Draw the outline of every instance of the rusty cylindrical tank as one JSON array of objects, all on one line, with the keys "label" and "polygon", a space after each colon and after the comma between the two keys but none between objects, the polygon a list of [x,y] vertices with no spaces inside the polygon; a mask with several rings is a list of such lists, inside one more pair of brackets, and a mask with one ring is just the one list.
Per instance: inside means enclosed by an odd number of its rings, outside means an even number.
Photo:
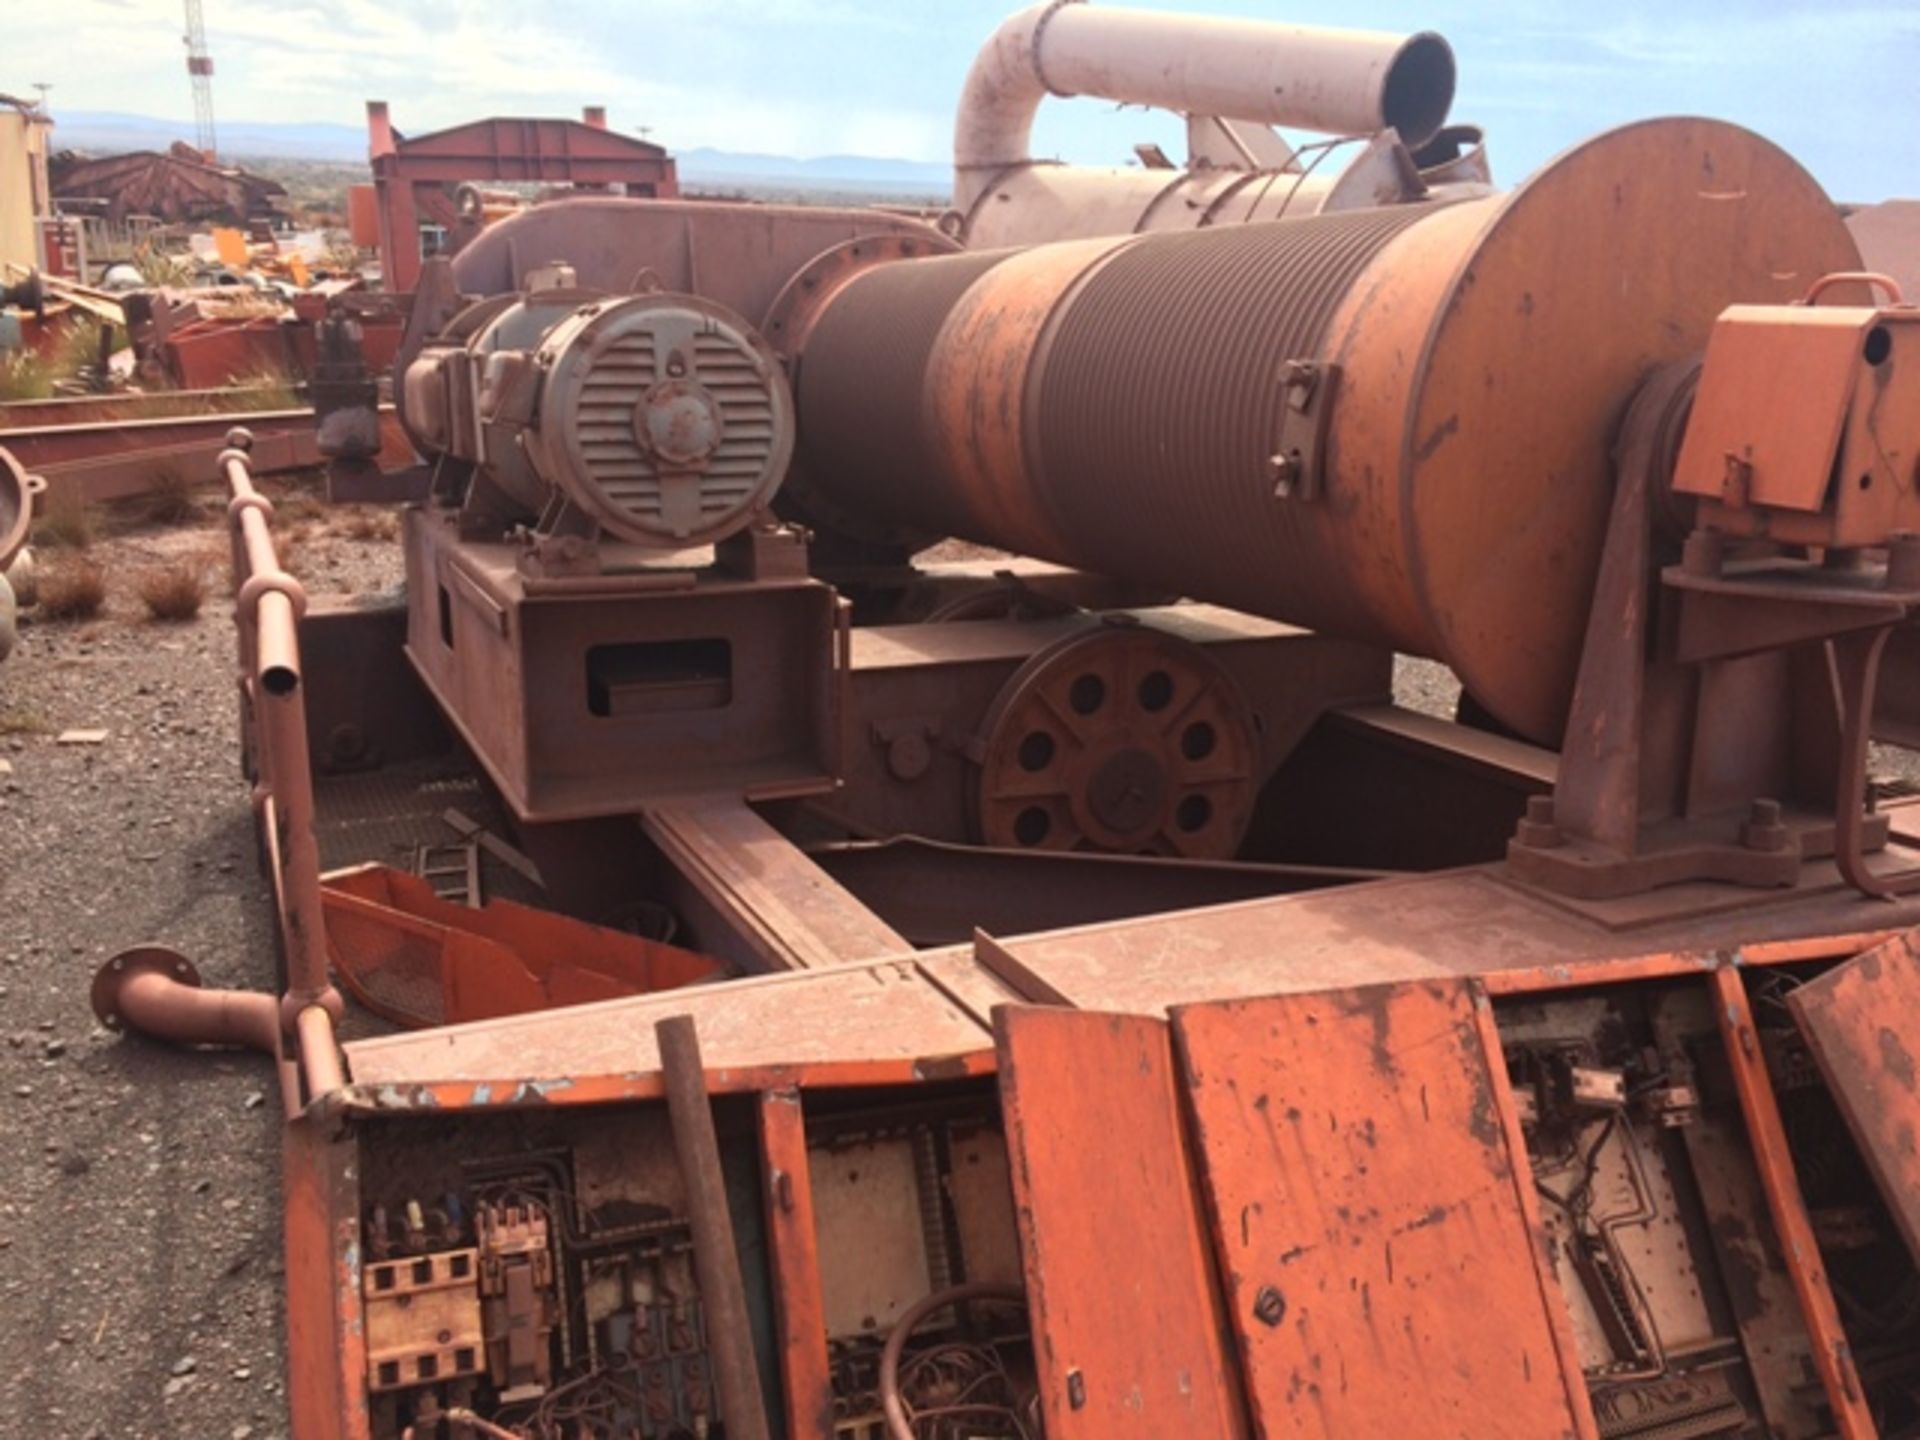
[{"label": "rusty cylindrical tank", "polygon": [[802,465],[838,507],[1059,561],[1448,662],[1490,712],[1524,735],[1553,744],[1564,724],[1608,508],[1611,435],[1639,380],[1657,366],[1703,349],[1712,320],[1729,302],[1791,300],[1818,275],[1855,266],[1855,249],[1834,206],[1802,167],[1768,141],[1722,122],[1668,118],[1629,126],[1581,144],[1508,196],[1196,232],[1100,239],[886,265],[852,278],[813,317],[797,348]]}]

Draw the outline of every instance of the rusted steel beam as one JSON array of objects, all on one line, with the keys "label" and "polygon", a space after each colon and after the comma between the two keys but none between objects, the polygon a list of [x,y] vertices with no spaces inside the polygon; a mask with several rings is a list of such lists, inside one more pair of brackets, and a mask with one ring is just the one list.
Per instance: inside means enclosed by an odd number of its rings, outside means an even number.
[{"label": "rusted steel beam", "polygon": [[[236,421],[243,421],[253,438],[249,464],[255,476],[316,468],[326,461],[318,448],[316,415],[309,409],[244,414],[195,415],[72,425],[35,426],[0,430],[0,440],[27,468],[42,473],[52,494],[98,504],[147,494],[162,476],[204,473],[214,466]],[[382,406],[383,417],[391,422],[392,406]]]},{"label": "rusted steel beam", "polygon": [[695,1022],[684,1013],[659,1021],[655,1028],[676,1152],[687,1197],[696,1264],[723,1423],[729,1436],[741,1440],[770,1440],[744,1287]]},{"label": "rusted steel beam", "polygon": [[911,952],[912,944],[878,918],[799,849],[736,797],[706,796],[648,809],[642,826],[672,866],[676,907],[691,915],[703,949],[754,970],[795,970]]},{"label": "rusted steel beam", "polygon": [[[246,406],[262,392],[248,385],[207,388],[62,396],[45,399],[10,401],[0,405],[0,434],[27,427],[61,427],[90,424],[124,425],[129,422],[198,417],[253,418]],[[304,392],[304,386],[295,386],[296,392]]]},{"label": "rusted steel beam", "polygon": [[89,423],[22,426],[4,430],[4,443],[27,468],[38,471],[102,457],[221,442],[236,424],[243,424],[256,439],[288,431],[310,431],[315,427],[314,411],[305,407],[236,414],[207,414],[98,421]]},{"label": "rusted steel beam", "polygon": [[1325,867],[1178,860],[1085,852],[1014,851],[903,837],[884,841],[834,844],[807,852],[822,869],[916,945],[964,944],[977,928],[1004,936],[1242,901],[1381,878],[1386,872]]}]

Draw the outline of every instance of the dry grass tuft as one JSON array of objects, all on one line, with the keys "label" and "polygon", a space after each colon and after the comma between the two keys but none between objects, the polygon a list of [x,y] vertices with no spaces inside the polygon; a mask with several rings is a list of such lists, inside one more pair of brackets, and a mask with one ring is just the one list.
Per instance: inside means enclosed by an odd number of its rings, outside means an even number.
[{"label": "dry grass tuft", "polygon": [[392,513],[372,508],[358,508],[347,515],[338,527],[338,531],[350,540],[365,542],[381,542],[396,539],[399,528],[397,518]]},{"label": "dry grass tuft", "polygon": [[105,605],[108,589],[105,569],[95,562],[75,555],[62,557],[46,565],[39,578],[38,615],[46,620],[83,620],[97,617]]},{"label": "dry grass tuft", "polygon": [[302,490],[291,490],[273,501],[275,524],[283,526],[295,526],[312,522],[321,522],[330,518],[330,508],[319,498]]},{"label": "dry grass tuft", "polygon": [[160,462],[152,470],[146,500],[146,515],[153,522],[164,524],[183,524],[200,518],[204,513],[203,506],[195,495],[195,483],[182,467],[170,462]]},{"label": "dry grass tuft", "polygon": [[[297,381],[285,368],[270,364],[263,364],[255,368],[229,377],[229,386],[239,392],[229,397],[227,406],[235,411],[264,412],[299,408],[304,402]],[[278,310],[277,302],[269,302],[269,310]]]},{"label": "dry grass tuft", "polygon": [[138,593],[152,619],[168,622],[190,621],[197,616],[207,596],[208,587],[204,568],[188,562],[177,562],[144,571],[138,582]]},{"label": "dry grass tuft", "polygon": [[54,378],[51,368],[33,352],[22,349],[0,354],[0,403],[51,398]]}]

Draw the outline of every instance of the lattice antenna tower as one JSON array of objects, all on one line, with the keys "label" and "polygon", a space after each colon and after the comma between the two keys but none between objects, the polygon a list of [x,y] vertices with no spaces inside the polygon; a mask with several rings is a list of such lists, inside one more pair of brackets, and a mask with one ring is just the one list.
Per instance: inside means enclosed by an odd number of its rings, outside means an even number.
[{"label": "lattice antenna tower", "polygon": [[211,159],[215,154],[217,145],[212,100],[211,81],[214,67],[207,45],[201,0],[185,0],[187,67],[193,90],[197,147]]}]

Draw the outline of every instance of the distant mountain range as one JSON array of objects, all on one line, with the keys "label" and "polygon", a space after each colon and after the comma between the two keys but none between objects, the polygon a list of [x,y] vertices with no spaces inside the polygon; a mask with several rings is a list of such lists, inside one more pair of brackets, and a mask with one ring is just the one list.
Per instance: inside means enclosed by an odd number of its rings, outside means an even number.
[{"label": "distant mountain range", "polygon": [[[805,159],[773,154],[736,153],[708,148],[674,151],[682,180],[698,185],[770,183],[804,189],[832,189],[853,186],[919,195],[946,195],[951,182],[951,168],[939,163],[845,155]],[[222,155],[238,160],[292,160],[312,162],[365,162],[367,142],[365,130],[346,125],[261,123],[222,120],[218,132]],[[55,111],[54,147],[104,154],[165,148],[176,139],[192,139],[192,123],[117,112]]]}]

